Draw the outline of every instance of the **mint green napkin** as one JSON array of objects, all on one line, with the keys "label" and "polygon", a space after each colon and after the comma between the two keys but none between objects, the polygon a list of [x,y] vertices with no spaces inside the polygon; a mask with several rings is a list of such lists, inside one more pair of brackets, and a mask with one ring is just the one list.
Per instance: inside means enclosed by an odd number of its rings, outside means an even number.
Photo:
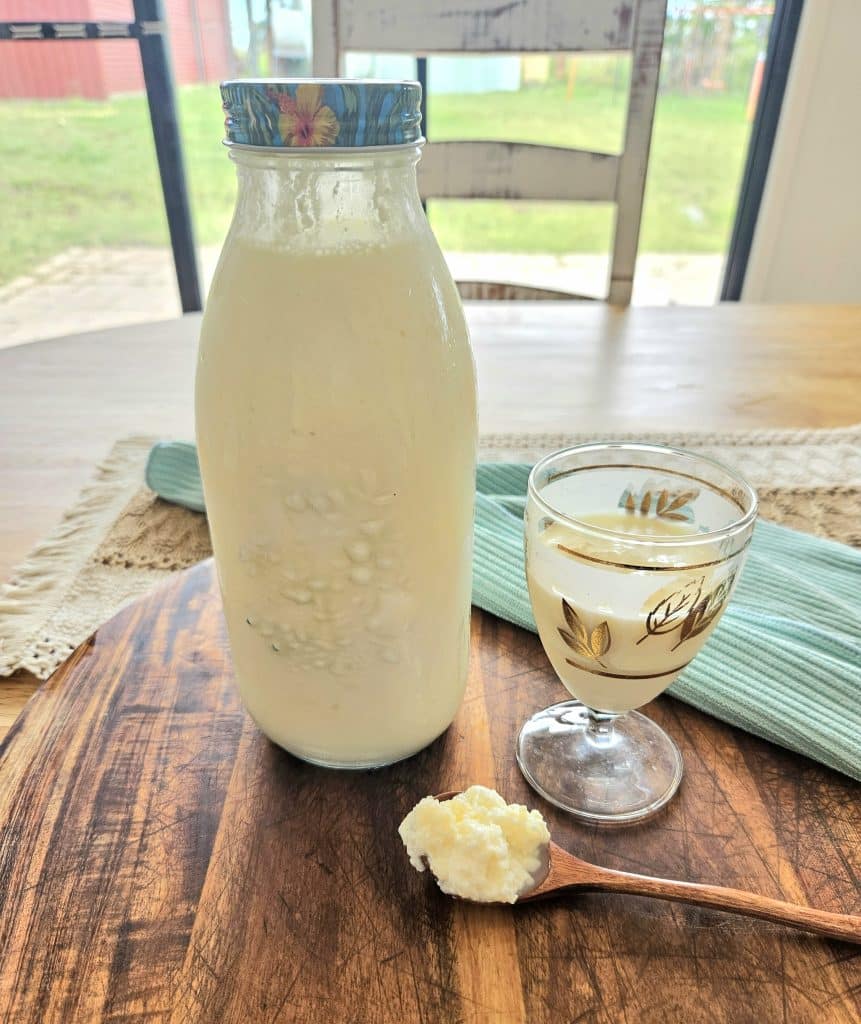
[{"label": "mint green napkin", "polygon": [[[668,692],[718,718],[812,758],[857,779],[861,779],[861,551],[760,520],[757,524],[746,565],[732,600],[707,644]],[[529,465],[486,463],[478,467],[475,524],[473,604],[535,632],[524,576],[523,547],[523,514]],[[147,484],[166,499],[201,511],[204,507],[195,448],[187,443],[156,445],[147,468]]]}]

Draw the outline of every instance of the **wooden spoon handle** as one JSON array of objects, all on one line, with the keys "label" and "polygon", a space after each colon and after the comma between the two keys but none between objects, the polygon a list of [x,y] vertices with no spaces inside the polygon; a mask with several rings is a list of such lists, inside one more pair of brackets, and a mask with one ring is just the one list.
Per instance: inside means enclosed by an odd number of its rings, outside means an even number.
[{"label": "wooden spoon handle", "polygon": [[603,869],[594,874],[594,888],[608,891],[650,896],[667,900],[684,902],[764,919],[793,926],[833,938],[861,944],[861,916],[832,913],[761,896],[750,892],[715,886],[649,877]]}]

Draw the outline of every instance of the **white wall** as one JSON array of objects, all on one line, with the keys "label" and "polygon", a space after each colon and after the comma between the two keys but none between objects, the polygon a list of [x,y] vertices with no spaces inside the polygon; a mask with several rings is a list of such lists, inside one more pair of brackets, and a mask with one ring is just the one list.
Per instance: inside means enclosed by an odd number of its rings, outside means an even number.
[{"label": "white wall", "polygon": [[776,302],[861,302],[861,55],[861,0],[806,0],[742,295],[745,301]]},{"label": "white wall", "polygon": [[[480,93],[518,90],[521,85],[520,56],[464,56],[432,55],[428,57],[427,74],[428,90],[434,94],[451,93]],[[345,56],[345,77],[395,79],[413,79],[416,75],[415,56],[392,54],[375,54],[348,52]]]}]

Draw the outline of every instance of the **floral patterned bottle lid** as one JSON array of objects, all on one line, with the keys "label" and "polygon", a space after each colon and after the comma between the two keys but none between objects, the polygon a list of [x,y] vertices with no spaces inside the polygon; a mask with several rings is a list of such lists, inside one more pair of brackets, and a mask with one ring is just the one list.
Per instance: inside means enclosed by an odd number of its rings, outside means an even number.
[{"label": "floral patterned bottle lid", "polygon": [[227,143],[246,146],[284,148],[356,148],[415,144],[421,140],[420,87],[419,82],[331,79],[251,79],[227,81],[221,84]]}]

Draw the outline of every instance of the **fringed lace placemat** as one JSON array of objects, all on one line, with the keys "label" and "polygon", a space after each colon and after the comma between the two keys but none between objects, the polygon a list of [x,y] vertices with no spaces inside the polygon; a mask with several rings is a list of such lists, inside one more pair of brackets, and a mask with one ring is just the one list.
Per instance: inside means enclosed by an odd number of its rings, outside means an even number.
[{"label": "fringed lace placemat", "polygon": [[[212,554],[205,516],[163,502],[143,485],[144,468],[154,437],[133,437],[118,442],[74,507],[69,510],[49,538],[34,549],[0,593],[0,677],[24,669],[44,680],[82,643],[121,608],[167,578],[171,573],[195,564]],[[649,440],[699,450],[739,468],[759,490],[762,515],[777,522],[861,547],[861,426],[831,430],[763,431],[720,434],[686,433],[649,435]],[[483,436],[479,458],[490,461],[532,461],[547,451],[596,438],[594,434],[504,435]],[[602,440],[634,439],[631,435],[602,436]]]}]

